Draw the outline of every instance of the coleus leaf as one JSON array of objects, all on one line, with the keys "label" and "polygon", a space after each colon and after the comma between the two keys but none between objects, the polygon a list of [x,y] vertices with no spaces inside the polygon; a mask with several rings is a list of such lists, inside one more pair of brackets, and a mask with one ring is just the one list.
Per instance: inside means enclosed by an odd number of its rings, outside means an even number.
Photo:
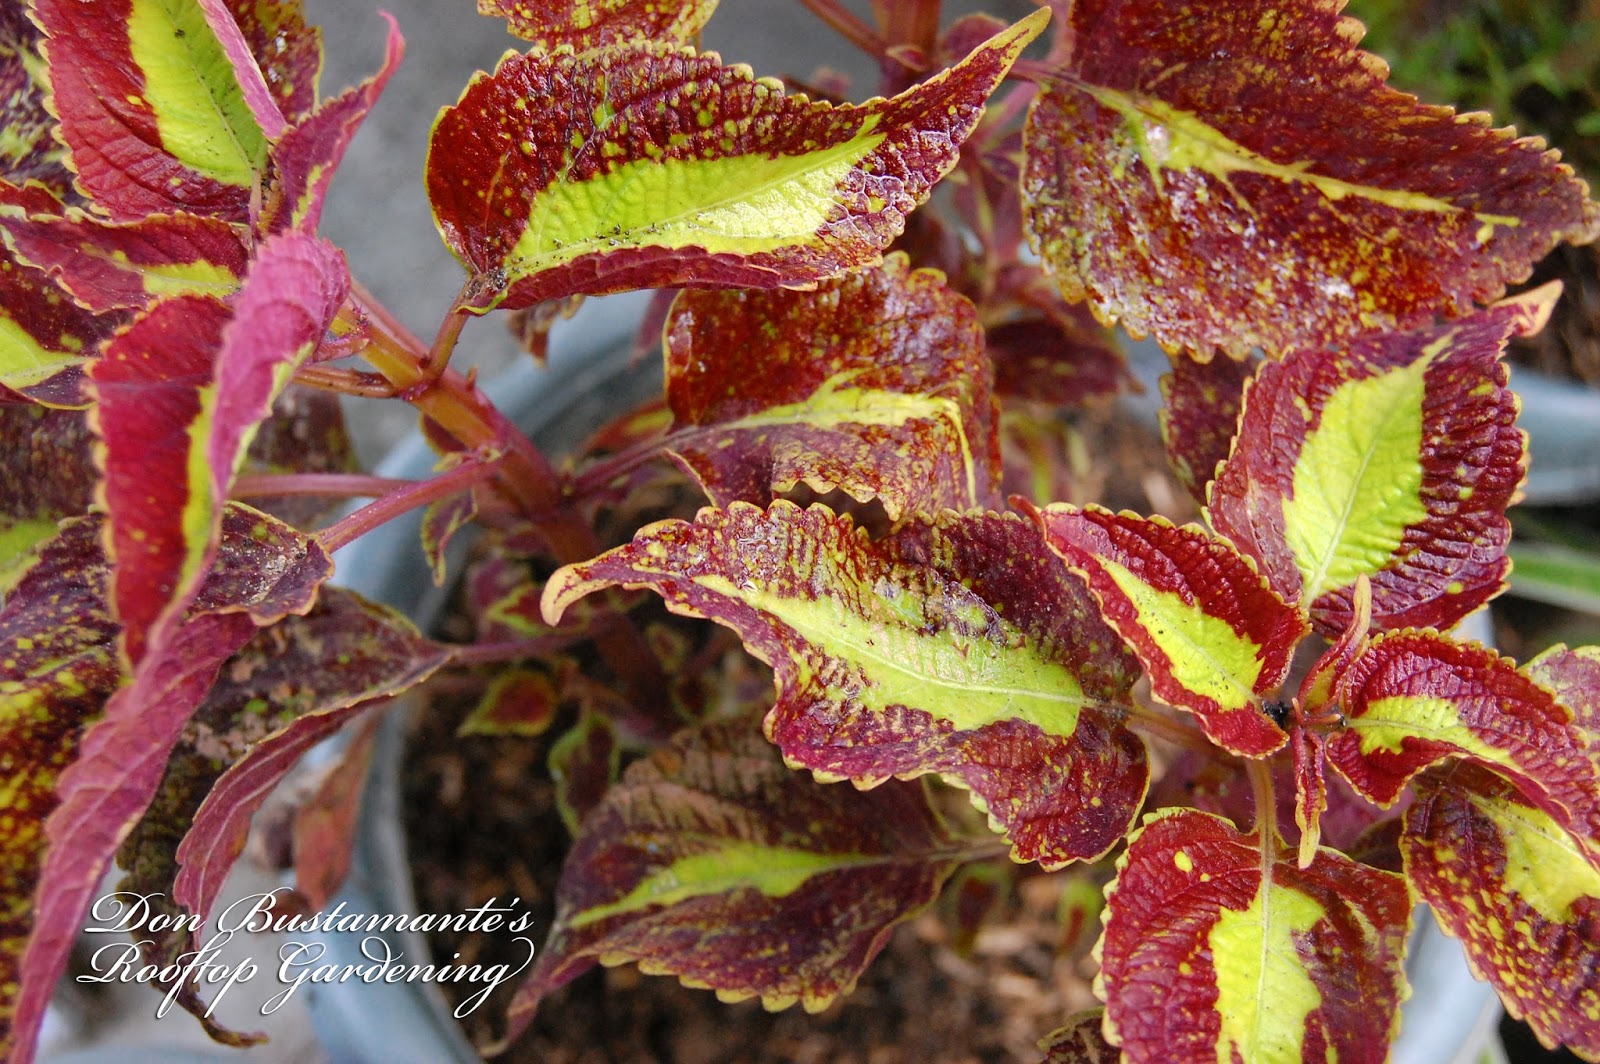
[{"label": "coleus leaf", "polygon": [[10,248],[25,262],[45,271],[81,306],[96,314],[121,308],[141,309],[164,297],[187,293],[225,298],[239,286],[250,255],[234,226],[218,219],[192,214],[155,215],[124,224],[108,223],[74,211],[67,217],[40,217],[10,208],[0,208],[0,224]]},{"label": "coleus leaf", "polygon": [[1494,985],[1512,1016],[1525,1020],[1546,1046],[1564,1044],[1587,1060],[1600,1054],[1600,943],[1594,930],[1600,917],[1600,876],[1587,852],[1559,824],[1521,798],[1514,787],[1485,770],[1461,765],[1419,787],[1419,798],[1407,812],[1400,842],[1406,875],[1449,933],[1461,940],[1474,972]]},{"label": "coleus leaf", "polygon": [[1176,527],[1162,519],[1057,505],[1033,512],[1050,547],[1087,580],[1108,623],[1127,641],[1150,677],[1154,694],[1169,704],[1195,714],[1211,741],[1243,757],[1263,757],[1282,747],[1287,736],[1262,708],[1262,701],[1285,681],[1296,645],[1307,632],[1306,622],[1275,593],[1251,564],[1226,544],[1195,526]]},{"label": "coleus leaf", "polygon": [[[309,608],[333,564],[314,541],[256,511],[234,505],[223,511],[216,559],[186,621],[167,626],[125,682],[116,649],[106,557],[101,549],[104,518],[69,521],[7,600],[0,617],[35,626],[19,632],[0,679],[0,720],[12,721],[14,732],[3,739],[18,763],[34,766],[29,785],[8,793],[6,813],[19,827],[4,851],[11,874],[4,905],[12,913],[32,893],[30,937],[5,942],[7,970],[0,982],[0,1015],[10,1019],[13,1060],[27,1061],[45,1006],[101,873],[153,797],[172,746],[224,660],[248,639],[257,626]],[[15,652],[25,644],[53,654],[48,662]],[[29,724],[41,711],[53,722],[43,735]]]},{"label": "coleus leaf", "polygon": [[475,311],[520,308],[573,294],[599,294],[640,287],[801,287],[877,261],[910,212],[955,162],[958,147],[980,116],[984,101],[1049,16],[1041,11],[996,37],[955,67],[888,101],[835,106],[782,95],[776,82],[756,80],[748,69],[664,45],[617,47],[578,54],[508,56],[492,75],[477,78],[435,122],[426,169],[429,195],[443,239],[472,274],[463,305]]},{"label": "coleus leaf", "polygon": [[57,198],[69,195],[72,178],[64,163],[65,150],[51,133],[56,123],[45,106],[49,91],[39,54],[39,33],[28,17],[25,4],[11,3],[0,10],[0,127],[8,131],[4,143],[0,145],[0,176],[20,186],[30,181],[42,182]]},{"label": "coleus leaf", "polygon": [[[122,847],[118,862],[129,872],[122,889],[168,897],[204,914],[211,898],[205,891],[219,883],[246,840],[243,827],[279,777],[252,766],[270,760],[281,774],[295,763],[281,751],[285,744],[305,749],[306,741],[289,742],[290,732],[332,733],[364,709],[425,679],[444,659],[444,649],[421,637],[404,618],[343,588],[326,587],[306,616],[290,616],[258,632],[229,660],[183,730],[152,804]],[[221,776],[237,801],[226,813],[225,827],[216,827],[215,804],[196,816]],[[174,885],[181,859],[193,852],[204,854],[180,899]],[[175,933],[154,936],[154,945],[170,958],[183,952],[189,937]],[[233,781],[242,775],[252,776],[253,790],[239,789]]]},{"label": "coleus leaf", "polygon": [[77,409],[89,404],[83,388],[83,367],[118,323],[117,318],[97,316],[77,306],[42,272],[17,261],[8,248],[0,248],[0,388],[46,406]]},{"label": "coleus leaf", "polygon": [[263,231],[272,233],[291,228],[309,232],[317,228],[326,192],[348,147],[403,58],[405,44],[393,19],[384,13],[388,28],[384,63],[375,74],[329,100],[290,126],[271,148],[275,179],[264,202],[258,224]]},{"label": "coleus leaf", "polygon": [[435,585],[441,587],[445,583],[447,568],[446,550],[455,535],[474,521],[478,514],[478,506],[475,492],[470,490],[430,504],[423,513],[421,532],[422,547]]},{"label": "coleus leaf", "polygon": [[1102,320],[1120,319],[1135,335],[1153,334],[1168,348],[1222,349],[1239,358],[1259,346],[1271,355],[1360,333],[1415,326],[1493,301],[1559,241],[1592,239],[1600,218],[1582,183],[1539,141],[1488,128],[1487,118],[1429,106],[1384,85],[1385,64],[1355,47],[1360,25],[1341,16],[1338,0],[1257,0],[1200,10],[1176,0],[1132,4],[1085,0],[1071,6],[1075,58],[1042,90],[1028,118],[1024,186],[1031,238],[1071,301],[1088,299]]},{"label": "coleus leaf", "polygon": [[550,775],[555,787],[557,808],[565,826],[574,837],[580,833],[582,820],[602,802],[619,775],[621,754],[615,729],[608,715],[586,709],[575,724],[551,745],[547,760]]},{"label": "coleus leaf", "polygon": [[1044,1055],[1041,1064],[1118,1064],[1122,1059],[1121,1052],[1107,1041],[1103,1029],[1104,1010],[1094,1009],[1078,1013],[1068,1019],[1067,1023],[1040,1040],[1040,1048]]},{"label": "coleus leaf", "polygon": [[82,727],[97,714],[122,677],[113,645],[116,628],[105,606],[106,573],[92,520],[69,521],[61,534],[43,546],[37,561],[6,597],[0,616],[0,758],[5,767],[8,786],[0,797],[0,819],[7,827],[0,845],[0,1051],[8,1046],[6,1031],[12,1029],[21,957],[35,920],[33,899],[44,845],[44,817],[55,804],[55,785],[62,766],[73,756]]},{"label": "coleus leaf", "polygon": [[1305,606],[1320,631],[1332,637],[1347,626],[1355,580],[1364,575],[1371,580],[1373,620],[1381,629],[1409,626],[1449,627],[1499,591],[1509,565],[1503,554],[1511,529],[1504,510],[1513,501],[1524,472],[1524,436],[1514,425],[1517,404],[1498,354],[1527,307],[1520,304],[1496,307],[1444,325],[1349,342],[1339,349],[1298,350],[1281,363],[1264,365],[1247,392],[1237,440],[1213,487],[1208,514],[1213,528],[1258,560],[1273,586],[1287,601]]},{"label": "coleus leaf", "polygon": [[1080,308],[1065,308],[1061,315],[1027,315],[987,326],[985,347],[995,370],[995,394],[1004,397],[1015,397],[1062,406],[1073,406],[1098,397],[1115,395],[1128,375],[1124,357],[1102,328],[1074,311]]},{"label": "coleus leaf", "polygon": [[[54,410],[31,405],[0,405],[0,452],[8,456],[0,471],[0,544],[15,557],[45,535],[54,535],[59,519],[88,512],[96,476],[90,453],[91,435],[81,411]],[[29,536],[30,527],[38,534]]]},{"label": "coleus leaf", "polygon": [[[240,474],[347,473],[356,471],[355,457],[338,394],[292,383],[276,398],[272,415],[257,427]],[[312,496],[252,496],[250,504],[296,527],[314,527],[318,520],[343,504],[341,500]]]},{"label": "coleus leaf", "polygon": [[848,519],[817,505],[805,511],[780,500],[765,512],[744,504],[701,511],[693,523],[665,522],[641,530],[632,543],[555,574],[544,592],[545,616],[556,619],[571,602],[607,586],[649,587],[676,613],[708,618],[737,631],[751,653],[774,668],[778,697],[765,726],[790,763],[830,780],[849,779],[862,787],[933,772],[971,791],[972,800],[1012,842],[1014,859],[1053,866],[1101,856],[1123,836],[1144,797],[1149,774],[1142,742],[1122,725],[1117,710],[1131,683],[1131,664],[1084,591],[1050,556],[1033,527],[1013,517],[974,513],[913,520],[893,535],[873,543]]},{"label": "coleus leaf", "polygon": [[296,892],[311,910],[320,911],[328,906],[347,879],[360,822],[361,803],[370,773],[371,761],[383,716],[373,715],[362,721],[336,761],[327,767],[315,790],[296,810],[292,829]]},{"label": "coleus leaf", "polygon": [[849,991],[896,926],[927,906],[961,859],[961,844],[946,832],[919,785],[892,781],[870,796],[847,787],[821,785],[787,768],[774,749],[748,726],[715,725],[678,735],[665,750],[633,766],[588,817],[563,869],[554,924],[533,970],[510,1007],[508,1040],[525,1028],[541,998],[599,962],[611,965],[634,961],[648,974],[674,974],[689,985],[712,988],[726,1001],[757,997],[772,1011],[798,1003],[814,1013]]},{"label": "coleus leaf", "polygon": [[882,267],[822,283],[815,292],[681,292],[665,325],[666,393],[675,421],[669,447],[719,507],[737,500],[760,504],[802,482],[822,494],[836,488],[861,501],[879,498],[892,520],[911,512],[968,508],[988,502],[998,478],[999,452],[984,341],[973,306],[930,270],[911,271],[904,255],[892,254]]},{"label": "coleus leaf", "polygon": [[250,195],[267,160],[268,138],[201,3],[172,3],[167,0],[111,0],[86,5],[75,0],[32,0],[34,15],[46,38],[42,47],[49,66],[53,108],[60,120],[59,135],[69,149],[79,188],[115,220],[128,221],[151,214],[182,210],[241,222],[247,217]]},{"label": "coleus leaf", "polygon": [[[307,751],[380,701],[401,693],[430,677],[448,659],[447,649],[422,636],[401,614],[342,589],[326,588],[317,608],[302,618],[288,618],[244,648],[191,726],[197,752],[221,758],[227,765],[195,812],[176,854],[178,872],[172,883],[172,898],[191,913],[209,913],[230,867],[244,847],[251,817],[273,788]],[[265,701],[273,708],[266,720],[251,709]]]},{"label": "coleus leaf", "polygon": [[244,285],[230,306],[205,297],[179,296],[158,303],[109,343],[90,371],[98,398],[94,424],[103,442],[103,502],[109,514],[109,551],[115,560],[113,597],[127,654],[136,662],[156,621],[182,611],[215,546],[216,515],[253,435],[296,365],[312,353],[342,301],[350,278],[342,255],[330,244],[302,234],[288,232],[261,244]]},{"label": "coleus leaf", "polygon": [[457,736],[474,735],[536,737],[549,729],[559,707],[559,697],[548,673],[528,669],[512,668],[504,671],[493,679],[477,705],[457,729]]},{"label": "coleus leaf", "polygon": [[1207,503],[1207,489],[1222,462],[1227,459],[1237,430],[1246,382],[1252,377],[1252,365],[1249,361],[1217,356],[1203,363],[1183,352],[1171,358],[1172,369],[1160,382],[1163,401],[1160,412],[1161,428],[1170,466],[1182,484],[1202,507]]},{"label": "coleus leaf", "polygon": [[1547,690],[1496,653],[1474,644],[1457,644],[1433,632],[1408,630],[1376,636],[1338,681],[1338,699],[1347,725],[1327,738],[1327,759],[1365,797],[1387,807],[1418,772],[1445,758],[1463,758],[1485,766],[1516,784],[1526,799],[1575,835],[1600,869],[1600,774],[1588,752],[1593,742],[1586,726],[1594,719],[1579,720]]},{"label": "coleus leaf", "polygon": [[1363,866],[1332,850],[1320,850],[1310,866],[1302,870],[1280,853],[1264,858],[1258,837],[1241,833],[1219,816],[1169,808],[1150,815],[1118,861],[1118,877],[1108,889],[1104,933],[1097,948],[1102,967],[1095,990],[1107,1002],[1105,1031],[1127,1060],[1204,1064],[1226,1061],[1382,1062],[1398,1026],[1398,1006],[1407,988],[1402,965],[1412,903],[1403,877]]},{"label": "coleus leaf", "polygon": [[699,32],[717,8],[719,0],[478,0],[479,14],[506,19],[509,32],[532,43],[537,48],[549,51],[565,45],[578,52],[615,44],[654,42],[694,44]]},{"label": "coleus leaf", "polygon": [[[302,0],[202,0],[211,26],[220,27],[224,17],[232,20],[249,56],[232,56],[241,84],[247,77],[239,68],[250,64],[257,68],[275,108],[289,124],[299,123],[311,114],[317,102],[318,84],[323,61],[322,30],[306,22]],[[221,38],[226,27],[214,30]],[[266,108],[258,103],[255,109],[263,113]]]}]

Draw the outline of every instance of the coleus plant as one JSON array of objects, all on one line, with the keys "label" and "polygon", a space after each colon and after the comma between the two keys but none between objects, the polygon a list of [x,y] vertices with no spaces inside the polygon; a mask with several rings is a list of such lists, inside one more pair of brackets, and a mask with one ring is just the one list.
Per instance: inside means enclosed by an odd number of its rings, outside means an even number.
[{"label": "coleus plant", "polygon": [[[264,796],[306,749],[442,669],[471,672],[486,689],[474,731],[527,734],[583,709],[551,749],[573,838],[554,925],[506,1021],[515,1039],[546,995],[596,963],[633,963],[733,997],[818,1010],[848,991],[890,935],[966,863],[1009,859],[1050,870],[1114,859],[1098,952],[1103,1012],[1074,1018],[1043,1043],[1049,1060],[1381,1060],[1396,1029],[1412,904],[1422,899],[1541,1039],[1600,1060],[1600,753],[1600,650],[1553,648],[1524,667],[1448,632],[1505,586],[1507,519],[1527,460],[1501,350],[1548,317],[1555,290],[1505,295],[1551,247],[1600,232],[1586,188],[1542,144],[1391,90],[1335,0],[1052,2],[1014,26],[980,14],[945,22],[938,0],[874,1],[870,21],[831,0],[801,2],[879,64],[884,96],[857,104],[758,77],[694,46],[715,0],[478,1],[530,45],[479,76],[435,120],[425,180],[440,232],[468,277],[430,345],[369,296],[317,228],[329,180],[403,52],[395,26],[382,70],[336,97],[320,96],[321,39],[293,0],[32,0],[0,9],[6,180],[0,187],[0,381],[6,598],[0,613],[0,1020],[10,1061],[26,1062],[75,933],[110,862],[179,912],[206,914]],[[667,374],[664,401],[624,416],[561,471],[449,363],[468,319],[502,309],[535,339],[574,298],[653,288]],[[1112,395],[1128,377],[1107,327],[1118,322],[1171,352],[1162,419],[1171,465],[1204,509],[1205,527],[1051,499],[1064,462],[1027,434],[1062,409]],[[436,574],[448,539],[469,522],[487,533],[468,588],[482,640],[453,646],[423,636],[403,616],[330,584],[333,549],[418,506]],[[408,401],[442,454],[437,476],[400,484],[349,471],[335,396]],[[619,589],[655,591],[671,612],[724,626],[773,671],[777,694],[756,708],[734,675],[702,677],[680,640],[650,638]],[[352,787],[328,787],[296,842],[300,891],[316,905],[343,867]],[[711,505],[607,544],[610,516],[646,510],[656,458],[681,466]],[[180,966],[157,978],[222,1041],[252,1041],[215,1023]],[[144,945],[159,968],[197,947],[181,923]],[[317,501],[376,497],[328,524]],[[953,194],[918,212],[946,176]]]}]

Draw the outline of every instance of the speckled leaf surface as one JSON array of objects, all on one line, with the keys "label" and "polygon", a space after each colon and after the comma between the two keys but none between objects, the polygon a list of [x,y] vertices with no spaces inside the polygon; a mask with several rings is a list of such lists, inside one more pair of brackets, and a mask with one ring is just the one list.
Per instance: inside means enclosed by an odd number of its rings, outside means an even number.
[{"label": "speckled leaf surface", "polygon": [[525,1026],[542,997],[595,964],[637,963],[645,973],[675,975],[687,985],[715,989],[725,1001],[759,997],[770,1011],[798,1004],[813,1013],[850,991],[896,925],[927,906],[960,860],[961,844],[948,835],[918,784],[891,782],[869,795],[847,786],[823,785],[786,767],[775,749],[750,727],[720,725],[682,734],[649,760],[636,764],[585,819],[558,886],[555,925],[509,1011],[511,1037]]},{"label": "speckled leaf surface", "polygon": [[1149,772],[1143,742],[1121,724],[1115,704],[1125,701],[1133,669],[1115,634],[1105,627],[1084,589],[1050,556],[1032,525],[1012,517],[974,513],[913,522],[891,537],[872,543],[848,518],[778,502],[765,512],[744,504],[700,512],[694,523],[667,522],[644,528],[631,544],[555,574],[545,592],[545,613],[553,618],[574,600],[607,586],[649,587],[676,613],[709,618],[737,631],[750,651],[774,668],[779,699],[766,719],[766,731],[792,765],[863,786],[934,772],[966,788],[1013,845],[1014,859],[1054,866],[1102,855],[1123,836],[1145,795]]},{"label": "speckled leaf surface", "polygon": [[1154,694],[1170,705],[1192,712],[1212,741],[1241,756],[1262,757],[1282,747],[1287,736],[1262,709],[1262,699],[1283,684],[1296,646],[1307,630],[1304,620],[1281,599],[1246,560],[1196,526],[1176,527],[1162,519],[1057,505],[1035,512],[1051,548],[1088,581],[1104,616],[1135,652],[1150,678]]},{"label": "speckled leaf surface", "polygon": [[[329,587],[305,616],[292,616],[257,632],[224,664],[215,683],[184,727],[150,806],[121,847],[117,862],[127,872],[119,889],[163,896],[163,911],[205,913],[243,844],[250,817],[310,743],[307,734],[325,738],[377,700],[403,691],[428,676],[443,660],[444,649],[421,637],[405,619],[344,589]],[[150,935],[146,955],[154,963],[165,964],[196,945],[190,935],[174,932]],[[194,986],[179,994],[176,1001],[197,1015],[205,1010]],[[219,811],[216,803],[202,804],[220,782],[233,807]],[[236,785],[241,776],[249,779],[248,788]]]},{"label": "speckled leaf surface", "polygon": [[[301,472],[355,473],[356,459],[337,394],[290,383],[274,402],[273,414],[259,425],[240,471],[241,475]],[[251,505],[297,527],[309,528],[333,509],[342,508],[343,500],[293,495],[289,496],[258,496],[251,499]]]},{"label": "speckled leaf surface", "polygon": [[258,225],[263,231],[276,232],[291,228],[309,232],[317,228],[328,187],[348,147],[398,67],[404,54],[404,42],[393,19],[386,15],[387,29],[385,60],[377,73],[320,105],[316,110],[290,126],[271,148],[271,158],[276,178],[264,203]]},{"label": "speckled leaf surface", "polygon": [[1060,315],[1026,315],[986,326],[986,349],[994,365],[996,394],[1068,407],[1118,393],[1127,378],[1126,361],[1108,333],[1076,308],[1066,308]]},{"label": "speckled leaf surface", "polygon": [[479,14],[506,19],[509,32],[549,51],[565,45],[579,52],[608,45],[650,42],[694,44],[700,30],[717,8],[719,0],[478,0]]},{"label": "speckled leaf surface", "polygon": [[[20,963],[34,920],[34,895],[44,843],[43,820],[55,803],[55,784],[62,769],[74,756],[83,726],[99,714],[105,700],[122,679],[113,644],[116,628],[105,606],[106,574],[93,522],[79,519],[42,548],[38,561],[7,596],[0,612],[0,759],[8,779],[0,800],[0,928],[0,1033],[11,1028],[21,974]],[[9,1043],[0,1034],[0,1050]]]},{"label": "speckled leaf surface", "polygon": [[[18,826],[5,851],[12,879],[3,903],[7,912],[31,915],[22,966],[6,982],[0,1012],[11,1017],[14,1060],[30,1059],[38,1023],[101,874],[152,798],[183,725],[205,694],[223,661],[248,639],[257,626],[310,607],[319,585],[331,572],[331,562],[314,542],[248,508],[230,507],[224,514],[216,562],[186,621],[168,627],[128,677],[118,663],[100,518],[72,522],[43,550],[43,561],[23,579],[0,613],[30,627],[15,636],[16,650],[0,683],[0,716],[21,739],[9,756],[36,768],[37,788],[14,791],[5,813]],[[30,905],[20,906],[11,887],[34,891]],[[20,940],[7,944],[13,957],[25,947]],[[46,711],[49,724],[40,730],[39,711]]]},{"label": "speckled leaf surface", "polygon": [[1412,903],[1402,877],[1358,864],[1332,850],[1322,850],[1305,870],[1281,852],[1265,864],[1257,837],[1240,833],[1223,818],[1193,811],[1163,810],[1148,819],[1118,862],[1118,877],[1110,887],[1096,988],[1106,1002],[1106,1033],[1128,1060],[1202,1064],[1224,1061],[1378,1064],[1386,1060],[1406,985],[1402,965]]},{"label": "speckled leaf surface", "polygon": [[1071,301],[1088,299],[1099,315],[1167,344],[1244,355],[1257,345],[1273,355],[1351,335],[1419,324],[1493,301],[1559,241],[1592,237],[1600,217],[1579,181],[1537,141],[1490,128],[1483,115],[1457,115],[1386,87],[1383,62],[1357,48],[1360,24],[1340,16],[1338,0],[1257,0],[1192,9],[1179,0],[1140,3],[1082,0],[1070,9],[1076,44],[1072,61],[1041,93],[1029,117],[1024,185],[1031,238]]},{"label": "speckled leaf surface", "polygon": [[31,180],[42,182],[58,197],[70,194],[71,176],[64,163],[65,150],[52,134],[55,121],[44,106],[49,92],[39,55],[39,33],[27,15],[26,4],[12,3],[0,10],[0,127],[7,131],[0,148],[0,175],[19,186]]},{"label": "speckled leaf surface", "polygon": [[[1549,648],[1522,667],[1521,672],[1552,694],[1559,703],[1571,713],[1574,725],[1592,735],[1600,732],[1600,646],[1570,648],[1562,643]],[[1591,758],[1600,766],[1600,748],[1592,744],[1589,748]]]},{"label": "speckled leaf surface", "polygon": [[20,263],[8,248],[0,248],[0,387],[45,406],[81,408],[89,403],[83,387],[83,367],[118,324],[117,318],[99,317],[79,307],[41,271]]},{"label": "speckled leaf surface", "polygon": [[989,502],[999,475],[999,449],[984,341],[973,305],[930,270],[911,271],[904,255],[894,254],[879,268],[823,283],[815,292],[682,292],[666,323],[666,395],[675,420],[669,446],[719,507],[740,500],[760,505],[801,482],[822,494],[837,487],[858,500],[880,499],[891,518],[948,508],[965,509]]},{"label": "speckled leaf surface", "polygon": [[574,54],[509,56],[492,75],[477,78],[434,125],[427,167],[428,194],[444,240],[471,273],[470,309],[519,308],[573,294],[597,294],[641,287],[798,287],[875,262],[937,179],[954,165],[959,144],[980,118],[984,101],[1048,17],[1042,11],[1000,34],[958,65],[888,101],[836,106],[783,95],[777,82],[754,79],[748,68],[723,66],[717,57],[654,44]]},{"label": "speckled leaf surface", "polygon": [[[307,751],[377,701],[403,692],[431,675],[446,660],[444,649],[421,636],[410,623],[390,609],[345,592],[325,588],[328,605],[272,635],[270,630],[251,656],[230,662],[219,706],[235,705],[230,762],[195,814],[176,856],[181,869],[173,884],[173,897],[191,912],[209,912],[226,873],[244,846],[250,818],[275,784]],[[251,722],[248,711],[252,700],[272,702],[276,721]],[[328,661],[340,661],[338,670],[327,667]]]},{"label": "speckled leaf surface", "polygon": [[54,535],[58,519],[85,513],[89,509],[96,474],[91,457],[91,436],[81,411],[51,410],[31,405],[0,405],[0,452],[8,457],[0,467],[0,574],[38,540]]},{"label": "speckled leaf surface", "polygon": [[1600,772],[1588,752],[1594,739],[1582,720],[1508,660],[1475,644],[1458,644],[1431,632],[1402,631],[1377,637],[1341,678],[1337,693],[1347,726],[1328,737],[1328,760],[1361,794],[1385,806],[1396,800],[1413,775],[1444,758],[1463,758],[1488,767],[1516,784],[1526,799],[1578,837],[1600,869]]},{"label": "speckled leaf surface", "polygon": [[289,123],[296,123],[308,117],[316,105],[319,79],[323,63],[322,30],[306,22],[302,0],[201,0],[216,12],[225,14],[233,20],[253,62],[260,72],[273,104]]},{"label": "speckled leaf surface", "polygon": [[1183,352],[1172,357],[1170,372],[1162,377],[1160,386],[1163,402],[1160,412],[1162,433],[1170,466],[1182,484],[1202,507],[1207,503],[1207,491],[1221,463],[1228,457],[1238,428],[1246,382],[1251,379],[1254,367],[1250,361],[1217,356],[1203,363]]},{"label": "speckled leaf surface", "polygon": [[1047,1035],[1039,1044],[1043,1055],[1041,1064],[1119,1064],[1122,1058],[1120,1050],[1107,1041],[1103,1031],[1104,1010],[1094,1009],[1076,1014],[1068,1019],[1066,1024]]},{"label": "speckled leaf surface", "polygon": [[97,314],[116,309],[141,309],[162,298],[180,293],[226,298],[239,286],[246,269],[248,253],[235,226],[213,218],[190,214],[157,215],[124,224],[111,224],[79,213],[68,217],[38,217],[8,208],[0,209],[0,223],[8,245],[21,260],[48,273],[79,305]]},{"label": "speckled leaf surface", "polygon": [[1448,933],[1461,940],[1474,971],[1495,986],[1511,1015],[1524,1019],[1547,1046],[1563,1043],[1586,1060],[1600,1056],[1600,942],[1595,930],[1600,917],[1600,875],[1582,849],[1563,828],[1519,796],[1515,788],[1485,771],[1462,766],[1419,788],[1419,800],[1408,810],[1400,842],[1407,876]]},{"label": "speckled leaf surface", "polygon": [[108,0],[87,4],[72,0],[32,0],[34,16],[47,38],[42,47],[49,66],[52,100],[79,189],[117,220],[134,220],[148,214],[184,210],[241,222],[247,217],[251,190],[267,160],[268,140],[237,78],[227,51],[212,29],[201,4],[182,0]]},{"label": "speckled leaf surface", "polygon": [[1355,580],[1364,575],[1371,580],[1373,622],[1381,628],[1449,627],[1500,590],[1509,565],[1503,554],[1511,532],[1505,513],[1525,472],[1524,435],[1514,424],[1517,406],[1498,356],[1521,308],[1497,307],[1449,324],[1352,342],[1339,349],[1305,350],[1263,367],[1246,396],[1237,442],[1213,489],[1208,514],[1214,528],[1259,561],[1273,585],[1288,601],[1305,606],[1322,633],[1333,637],[1348,624]]}]

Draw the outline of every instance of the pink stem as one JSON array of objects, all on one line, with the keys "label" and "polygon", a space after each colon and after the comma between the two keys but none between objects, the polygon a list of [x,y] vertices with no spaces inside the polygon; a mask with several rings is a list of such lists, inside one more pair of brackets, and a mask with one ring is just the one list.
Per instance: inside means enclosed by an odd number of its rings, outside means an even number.
[{"label": "pink stem", "polygon": [[469,461],[429,480],[407,483],[406,487],[392,492],[365,506],[318,533],[318,538],[325,550],[332,552],[379,526],[411,510],[459,493],[493,476],[496,470],[497,461]]},{"label": "pink stem", "polygon": [[377,497],[402,489],[417,482],[409,480],[379,477],[362,474],[300,473],[294,474],[241,476],[234,482],[233,493],[236,498],[246,498],[272,496],[306,496]]}]

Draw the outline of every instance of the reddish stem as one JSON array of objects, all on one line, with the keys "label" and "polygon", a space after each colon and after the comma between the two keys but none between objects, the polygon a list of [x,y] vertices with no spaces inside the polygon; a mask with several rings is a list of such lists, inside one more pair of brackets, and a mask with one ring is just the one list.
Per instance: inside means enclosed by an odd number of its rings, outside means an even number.
[{"label": "reddish stem", "polygon": [[805,7],[857,47],[871,55],[880,59],[885,56],[888,46],[881,36],[869,26],[835,0],[800,0]]},{"label": "reddish stem", "polygon": [[[445,368],[431,379],[427,374],[429,351],[364,289],[354,285],[351,296],[352,311],[370,332],[371,342],[363,355],[398,393],[467,449],[491,449],[505,454],[495,468],[522,512],[535,521],[559,561],[583,562],[602,551],[594,531],[564,496],[561,481],[541,451],[489,401],[470,378]],[[594,635],[597,649],[640,706],[663,710],[667,685],[656,658],[632,623],[611,627]],[[462,322],[442,324],[439,336],[452,346]],[[461,309],[453,306],[452,317]]]},{"label": "reddish stem", "polygon": [[362,474],[311,473],[241,476],[234,481],[233,495],[238,498],[277,496],[302,496],[377,497],[402,489],[415,483],[409,480],[379,477]]},{"label": "reddish stem", "polygon": [[425,481],[405,482],[405,486],[379,498],[318,533],[318,538],[325,550],[331,553],[371,530],[411,510],[459,493],[495,475],[497,461],[467,461],[438,476]]}]

